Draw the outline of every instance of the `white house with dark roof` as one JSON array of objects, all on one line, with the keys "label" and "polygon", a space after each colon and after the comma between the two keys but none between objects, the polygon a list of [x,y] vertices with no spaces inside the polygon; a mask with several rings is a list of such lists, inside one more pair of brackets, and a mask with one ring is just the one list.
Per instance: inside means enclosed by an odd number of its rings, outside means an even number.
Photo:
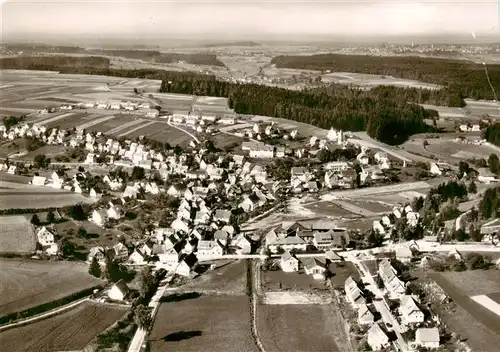
[{"label": "white house with dark roof", "polygon": [[366,301],[358,285],[353,279],[352,277],[349,277],[345,282],[344,288],[346,293],[346,298],[351,304],[355,306],[359,306],[366,303]]},{"label": "white house with dark roof", "polygon": [[217,209],[215,212],[213,219],[216,221],[224,222],[225,223],[229,223],[231,218],[231,211],[229,210],[225,210]]},{"label": "white house with dark roof", "polygon": [[219,257],[223,255],[224,250],[220,243],[217,241],[202,240],[198,242],[197,249],[197,256],[201,258],[206,257]]},{"label": "white house with dark roof", "polygon": [[99,210],[94,210],[92,213],[92,215],[90,221],[97,225],[98,226],[103,227],[108,217],[107,211],[105,209],[101,209]]},{"label": "white house with dark roof", "polygon": [[293,249],[301,251],[305,251],[307,247],[307,243],[304,240],[297,236],[290,236],[286,237],[280,236],[275,239],[267,242],[267,246],[272,253],[277,253],[281,247],[282,250],[289,251]]},{"label": "white house with dark roof", "polygon": [[248,238],[242,234],[239,234],[232,242],[236,249],[235,250],[237,254],[250,254],[252,250],[252,245]]},{"label": "white house with dark roof", "polygon": [[328,270],[324,261],[319,258],[315,257],[314,258],[310,257],[308,258],[301,258],[301,260],[300,260],[302,264],[306,274],[309,275],[313,276],[313,278],[319,280],[324,279],[324,273]]}]

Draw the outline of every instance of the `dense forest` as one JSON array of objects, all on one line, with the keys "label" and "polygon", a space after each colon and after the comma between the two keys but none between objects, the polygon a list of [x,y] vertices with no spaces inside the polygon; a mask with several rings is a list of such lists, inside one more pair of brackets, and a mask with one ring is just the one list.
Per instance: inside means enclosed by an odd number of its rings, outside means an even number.
[{"label": "dense forest", "polygon": [[484,132],[483,137],[485,139],[489,142],[498,146],[500,146],[500,122],[497,122],[487,127]]},{"label": "dense forest", "polygon": [[26,57],[4,58],[0,58],[0,69],[16,69],[39,70],[50,70],[59,71],[65,69],[75,70],[76,71],[80,68],[92,67],[97,70],[109,68],[110,64],[109,59],[101,57],[94,57],[90,56],[86,57],[58,56],[51,56],[49,57]]},{"label": "dense forest", "polygon": [[355,89],[341,85],[333,86],[326,90],[315,90],[293,91],[281,88],[249,84],[238,84],[218,81],[212,76],[190,76],[168,75],[162,83],[160,91],[164,92],[229,97],[229,106],[238,113],[270,116],[289,119],[310,124],[327,129],[334,127],[345,130],[356,131],[366,130],[371,137],[389,144],[400,144],[413,134],[428,131],[429,127],[424,123],[423,119],[437,116],[437,112],[426,110],[415,104],[408,104],[403,96],[396,94],[404,91],[394,90],[390,95],[384,90],[367,90]]},{"label": "dense forest", "polygon": [[[477,99],[495,99],[487,78],[483,65],[467,61],[417,57],[411,56],[385,57],[362,55],[320,54],[308,56],[277,56],[270,62],[280,68],[305,69],[338,72],[350,72],[381,75],[413,80],[442,85],[453,96],[460,94],[465,97]],[[500,65],[488,65],[488,70],[491,81],[497,92],[500,88]]]},{"label": "dense forest", "polygon": [[196,65],[225,66],[223,62],[219,60],[215,54],[208,53],[168,53],[151,50],[125,49],[87,49],[75,46],[54,46],[41,44],[37,45],[23,44],[15,44],[13,45],[5,44],[3,49],[15,52],[23,52],[24,55],[34,55],[44,53],[75,54],[82,54],[100,56],[107,56],[128,58],[158,63],[173,63],[181,61]]}]

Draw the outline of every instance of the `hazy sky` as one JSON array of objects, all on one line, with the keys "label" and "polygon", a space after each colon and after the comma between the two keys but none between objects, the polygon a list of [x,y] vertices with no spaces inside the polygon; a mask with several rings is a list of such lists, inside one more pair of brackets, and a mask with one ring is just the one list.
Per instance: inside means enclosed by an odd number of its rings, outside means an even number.
[{"label": "hazy sky", "polygon": [[327,1],[312,0],[308,1],[216,1],[120,0],[66,0],[62,1],[32,0],[1,1],[1,32],[6,35],[15,33],[30,34],[73,35],[86,34],[90,35],[161,34],[175,35],[208,33],[213,34],[230,33],[233,38],[237,34],[262,36],[266,34],[281,35],[289,34],[354,35],[435,34],[446,33],[467,34],[472,30],[478,34],[500,33],[498,26],[499,15],[498,0],[423,0],[417,1],[389,0],[381,1],[367,0],[339,1],[335,0]]}]

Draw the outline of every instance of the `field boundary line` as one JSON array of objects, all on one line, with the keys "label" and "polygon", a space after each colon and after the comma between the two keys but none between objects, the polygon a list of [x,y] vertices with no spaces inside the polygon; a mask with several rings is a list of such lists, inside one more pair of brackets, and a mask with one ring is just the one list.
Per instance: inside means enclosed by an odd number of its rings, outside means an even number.
[{"label": "field boundary line", "polygon": [[91,300],[87,297],[78,300],[70,303],[66,305],[47,312],[42,313],[26,319],[8,324],[0,326],[0,332],[25,325],[57,315],[77,306],[87,301]]},{"label": "field boundary line", "polygon": [[255,288],[260,286],[260,268],[256,262],[252,260],[253,261],[247,261],[247,284],[248,294],[250,301],[251,329],[251,333],[256,345],[260,352],[266,352],[263,344],[258,334],[257,323],[257,306],[258,296],[257,291],[260,290]]}]

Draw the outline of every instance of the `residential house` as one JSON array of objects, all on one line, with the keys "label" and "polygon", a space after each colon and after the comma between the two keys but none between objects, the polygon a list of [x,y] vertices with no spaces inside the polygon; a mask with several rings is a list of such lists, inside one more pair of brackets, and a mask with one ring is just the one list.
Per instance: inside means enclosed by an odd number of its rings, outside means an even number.
[{"label": "residential house", "polygon": [[92,213],[92,215],[90,221],[97,225],[98,226],[103,227],[105,223],[108,218],[108,214],[106,210],[105,209],[101,209],[99,210],[94,210]]},{"label": "residential house", "polygon": [[257,144],[254,143],[254,144],[249,151],[249,156],[252,158],[260,158],[264,159],[269,158],[273,158],[274,156],[274,147],[261,143]]},{"label": "residential house", "polygon": [[14,175],[16,173],[17,167],[16,165],[10,165],[8,168],[7,173],[10,174]]},{"label": "residential house", "polygon": [[[285,237],[280,236],[271,241],[267,241],[267,245],[267,246],[272,253],[277,253],[280,249],[289,251],[293,249],[300,251],[305,251],[307,247],[307,243],[304,240],[297,236],[293,236]],[[267,235],[265,239],[267,240]]]},{"label": "residential house", "polygon": [[231,219],[231,211],[229,210],[225,210],[217,209],[215,212],[213,220],[218,221],[225,223],[229,223]]},{"label": "residential house", "polygon": [[404,284],[397,276],[397,272],[386,258],[379,264],[379,268],[378,272],[383,282],[391,297],[395,298],[399,297],[405,293],[405,289]]},{"label": "residential house", "polygon": [[198,242],[197,247],[197,253],[198,257],[218,257],[222,256],[224,251],[223,248],[219,242],[215,240],[213,241],[202,240]]},{"label": "residential house", "polygon": [[219,242],[220,243],[224,246],[226,246],[228,243],[229,234],[225,231],[220,229],[218,230],[216,230],[214,234],[214,240]]},{"label": "residential house", "polygon": [[146,264],[146,254],[141,252],[141,251],[136,248],[130,255],[127,261],[135,265],[142,265]]},{"label": "residential house", "polygon": [[167,195],[175,197],[179,197],[181,194],[181,192],[173,185],[171,185],[167,191]]},{"label": "residential house", "polygon": [[177,267],[175,273],[186,277],[190,275],[193,270],[195,270],[198,264],[198,258],[192,253],[190,254],[183,254],[181,257]]},{"label": "residential house", "polygon": [[438,175],[439,176],[444,174],[452,170],[452,168],[448,163],[438,162],[434,162],[430,164],[430,167],[429,172],[434,175]]},{"label": "residential house", "polygon": [[295,257],[287,250],[281,255],[280,260],[280,265],[281,269],[285,272],[297,272],[299,269],[299,260]]},{"label": "residential house", "polygon": [[119,220],[121,217],[121,213],[119,209],[110,202],[109,204],[110,206],[107,210],[107,217],[111,219]]},{"label": "residential house", "polygon": [[171,227],[171,228],[175,230],[176,232],[180,232],[181,231],[185,233],[189,233],[189,227],[185,222],[180,219],[176,219],[172,222]]},{"label": "residential house", "polygon": [[125,299],[130,290],[126,284],[123,280],[120,280],[113,285],[108,293],[108,297],[113,300],[122,301]]},{"label": "residential house", "polygon": [[48,230],[45,226],[42,226],[37,232],[37,240],[40,245],[44,247],[54,244],[54,234]]},{"label": "residential house", "polygon": [[100,198],[102,195],[103,194],[97,191],[93,188],[91,188],[90,193],[90,197],[93,198]]},{"label": "residential house", "polygon": [[349,277],[345,282],[344,288],[346,293],[346,298],[351,304],[355,306],[359,306],[366,303],[366,301],[361,290],[360,289],[358,285],[353,279],[352,277]]},{"label": "residential house", "polygon": [[406,295],[401,298],[401,304],[399,308],[401,315],[401,322],[407,325],[415,323],[420,323],[424,321],[424,313],[420,309],[415,301],[412,296]]},{"label": "residential house", "polygon": [[235,250],[237,254],[250,254],[252,251],[252,245],[251,243],[245,235],[241,234],[234,239],[232,243],[236,248]]},{"label": "residential house", "polygon": [[488,168],[478,168],[478,174],[477,179],[478,181],[486,184],[490,184],[492,182],[500,181],[496,179],[496,175],[491,172]]},{"label": "residential house", "polygon": [[345,249],[345,248],[349,242],[349,237],[345,231],[335,231],[331,229],[327,232],[318,232],[314,233],[313,243],[315,247],[321,250],[334,249]]},{"label": "residential house", "polygon": [[336,252],[331,250],[327,250],[325,253],[325,259],[330,262],[338,262],[343,261],[343,258]]},{"label": "residential house", "polygon": [[122,198],[128,198],[126,197],[132,198],[136,198],[138,193],[138,187],[134,186],[127,186],[122,194]]},{"label": "residential house", "polygon": [[127,259],[129,255],[129,253],[128,249],[122,242],[118,242],[117,244],[112,247],[112,248],[114,252],[114,259],[123,260]]},{"label": "residential house", "polygon": [[325,170],[336,172],[341,172],[346,170],[349,169],[349,165],[347,162],[341,161],[332,161],[334,162],[329,162],[325,164],[324,165]]},{"label": "residential house", "polygon": [[46,181],[46,177],[38,176],[34,176],[32,180],[31,184],[35,186],[44,186]]},{"label": "residential house", "polygon": [[98,246],[90,248],[89,253],[87,259],[88,263],[92,261],[94,257],[96,257],[99,263],[104,263],[106,256],[106,251],[104,247],[100,246]]},{"label": "residential house", "polygon": [[366,304],[361,304],[358,309],[358,324],[361,325],[369,325],[373,324],[374,320],[374,316]]},{"label": "residential house", "polygon": [[313,276],[313,278],[319,280],[324,279],[324,273],[328,270],[326,267],[326,263],[322,260],[320,258],[314,257],[315,258],[308,257],[310,258],[301,258],[301,262],[304,268],[306,274],[309,275]]},{"label": "residential house", "polygon": [[390,341],[387,335],[382,329],[378,323],[376,323],[372,325],[368,331],[367,336],[367,341],[370,346],[374,351],[379,350],[383,348],[388,346]]},{"label": "residential house", "polygon": [[430,349],[439,348],[440,344],[440,337],[438,328],[418,328],[415,333],[415,340],[414,344],[421,347]]},{"label": "residential house", "polygon": [[413,256],[413,253],[409,246],[403,245],[401,246],[397,246],[395,250],[396,258],[397,259],[404,263],[409,263],[411,260]]}]

